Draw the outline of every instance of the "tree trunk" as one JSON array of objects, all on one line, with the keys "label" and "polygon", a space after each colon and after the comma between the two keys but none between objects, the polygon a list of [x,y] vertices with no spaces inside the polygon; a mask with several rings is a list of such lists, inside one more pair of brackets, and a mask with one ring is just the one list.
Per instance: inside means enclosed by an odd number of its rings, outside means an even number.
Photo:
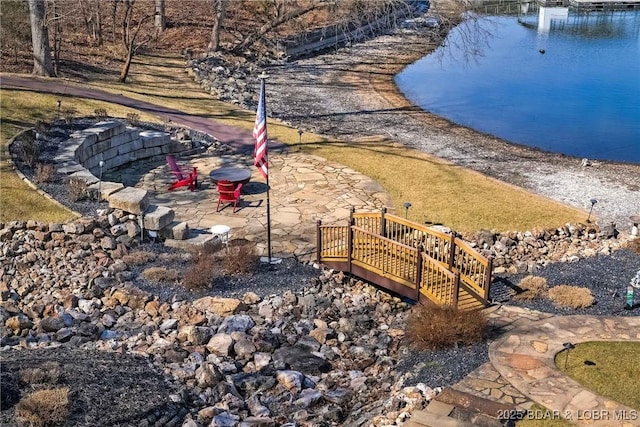
[{"label": "tree trunk", "polygon": [[159,33],[165,30],[166,26],[165,7],[165,0],[155,0],[155,16],[154,20],[155,24],[156,32]]},{"label": "tree trunk", "polygon": [[112,40],[115,44],[116,38],[116,22],[117,12],[118,0],[113,0],[112,4],[112,8],[111,12],[112,16]]},{"label": "tree trunk", "polygon": [[214,0],[215,22],[212,31],[211,40],[207,49],[212,52],[219,50],[220,40],[220,33],[226,10],[228,4],[228,0]]},{"label": "tree trunk", "polygon": [[121,71],[119,78],[119,82],[122,83],[126,83],[126,82],[132,61],[134,54],[133,56],[133,51],[129,51],[126,58],[125,63]]},{"label": "tree trunk", "polygon": [[100,1],[96,1],[95,6],[95,29],[97,45],[101,47],[103,43],[102,26],[102,19],[101,6]]},{"label": "tree trunk", "polygon": [[50,49],[48,31],[46,23],[46,17],[45,2],[40,0],[28,0],[30,15],[32,42],[34,63],[33,74],[41,76],[53,76],[53,68]]}]

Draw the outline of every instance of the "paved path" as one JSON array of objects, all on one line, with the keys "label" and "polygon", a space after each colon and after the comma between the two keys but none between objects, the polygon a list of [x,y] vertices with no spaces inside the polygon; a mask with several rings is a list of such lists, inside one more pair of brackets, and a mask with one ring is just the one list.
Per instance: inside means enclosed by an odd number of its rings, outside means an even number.
[{"label": "paved path", "polygon": [[[255,143],[250,131],[216,122],[206,117],[187,114],[177,110],[112,93],[92,88],[78,86],[59,79],[50,79],[9,75],[1,75],[0,80],[0,86],[5,89],[29,90],[67,96],[72,96],[114,103],[128,107],[154,115],[182,126],[198,130],[213,136],[220,141],[228,145],[238,152],[252,153]],[[270,146],[280,149],[283,145],[270,139]]]}]

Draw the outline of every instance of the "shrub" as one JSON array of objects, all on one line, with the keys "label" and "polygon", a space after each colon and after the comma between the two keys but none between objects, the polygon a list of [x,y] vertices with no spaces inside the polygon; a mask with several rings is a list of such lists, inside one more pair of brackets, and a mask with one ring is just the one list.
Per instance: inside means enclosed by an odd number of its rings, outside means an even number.
[{"label": "shrub", "polygon": [[155,282],[170,282],[174,281],[178,279],[178,273],[176,270],[163,267],[151,267],[143,271],[144,278],[150,281]]},{"label": "shrub", "polygon": [[243,244],[237,246],[229,247],[226,252],[223,259],[223,270],[225,274],[238,274],[255,272],[259,259],[258,255],[256,253],[254,244]]},{"label": "shrub", "polygon": [[57,384],[60,378],[61,373],[60,366],[55,362],[45,362],[41,367],[33,368],[26,368],[19,371],[21,381],[26,384],[36,385],[39,384]]},{"label": "shrub", "polygon": [[140,118],[139,114],[135,113],[128,113],[126,117],[127,124],[132,127],[138,127],[140,122]]},{"label": "shrub", "polygon": [[38,163],[35,168],[35,172],[34,179],[35,182],[40,184],[54,181],[56,176],[56,169],[54,165],[48,164]]},{"label": "shrub", "polygon": [[208,286],[211,282],[216,272],[218,261],[214,255],[209,253],[205,253],[198,255],[194,261],[184,274],[183,283],[184,287],[191,290],[198,289]]},{"label": "shrub", "polygon": [[70,415],[69,402],[69,387],[49,389],[35,391],[22,398],[15,408],[16,417],[32,427],[39,427],[59,425],[63,425]]},{"label": "shrub", "polygon": [[433,305],[425,306],[414,306],[408,316],[406,336],[409,342],[414,346],[422,350],[435,350],[456,347],[463,345],[469,345],[483,340],[487,334],[488,324],[486,315],[482,312],[477,310],[461,311],[449,306],[441,307]]},{"label": "shrub", "polygon": [[542,277],[530,275],[524,278],[520,281],[519,286],[523,291],[517,295],[513,298],[517,300],[522,300],[529,301],[537,297],[541,297],[545,296],[548,290],[548,285],[546,279]]},{"label": "shrub", "polygon": [[563,308],[579,309],[588,307],[594,304],[595,300],[591,292],[588,288],[568,285],[558,285],[548,290],[548,298],[557,306]]},{"label": "shrub", "polygon": [[130,253],[123,256],[122,259],[127,265],[132,266],[137,266],[145,264],[155,260],[157,255],[153,252],[144,250],[139,250]]},{"label": "shrub", "polygon": [[28,167],[33,168],[40,158],[41,150],[40,141],[36,140],[34,132],[25,132],[21,138],[15,141],[16,152],[19,159]]},{"label": "shrub", "polygon": [[86,181],[76,178],[69,178],[66,182],[66,187],[67,195],[71,201],[78,201],[86,198],[88,194],[88,190],[87,186]]},{"label": "shrub", "polygon": [[67,107],[62,110],[62,116],[66,124],[71,124],[74,118],[76,117],[77,111],[75,108],[71,107]]},{"label": "shrub", "polygon": [[628,248],[635,252],[635,253],[640,254],[640,238],[638,238],[631,240],[628,244]]},{"label": "shrub", "polygon": [[94,110],[95,117],[98,119],[102,120],[107,118],[108,116],[107,110],[103,108],[98,108]]},{"label": "shrub", "polygon": [[50,125],[46,122],[42,120],[37,120],[34,126],[35,131],[38,133],[42,134],[46,134],[50,129]]}]

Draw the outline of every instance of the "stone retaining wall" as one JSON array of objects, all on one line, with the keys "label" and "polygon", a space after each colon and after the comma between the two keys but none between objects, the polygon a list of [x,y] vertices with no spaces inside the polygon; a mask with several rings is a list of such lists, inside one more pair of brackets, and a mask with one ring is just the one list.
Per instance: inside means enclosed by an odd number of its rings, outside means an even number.
[{"label": "stone retaining wall", "polygon": [[83,180],[87,185],[90,197],[98,198],[109,202],[109,207],[133,214],[142,216],[143,220],[140,224],[147,230],[158,232],[160,236],[172,239],[186,239],[189,230],[187,224],[174,221],[175,214],[173,210],[150,205],[146,190],[130,187],[126,187],[121,183],[100,181],[101,175],[133,162],[141,160],[163,160],[167,154],[181,151],[183,147],[179,142],[171,138],[168,133],[150,130],[143,130],[126,126],[122,121],[108,120],[97,123],[91,127],[74,132],[70,136],[63,144],[54,158],[58,172],[69,177]]},{"label": "stone retaining wall", "polygon": [[100,175],[100,162],[103,161],[102,173],[111,171],[133,162],[145,159],[160,159],[167,154],[180,151],[181,145],[176,141],[171,139],[168,133],[150,130],[141,130],[136,128],[128,127],[123,123],[115,120],[97,122],[94,126],[72,133],[71,138],[66,141],[64,148],[59,151],[54,160],[63,168],[63,173],[75,169],[72,173],[85,170],[96,176]]}]

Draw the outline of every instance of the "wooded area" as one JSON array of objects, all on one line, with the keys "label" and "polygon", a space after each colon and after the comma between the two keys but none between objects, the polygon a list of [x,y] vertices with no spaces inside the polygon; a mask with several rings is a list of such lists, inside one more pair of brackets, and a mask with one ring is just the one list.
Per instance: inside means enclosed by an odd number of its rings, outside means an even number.
[{"label": "wooded area", "polygon": [[35,75],[49,76],[82,75],[78,70],[86,66],[99,70],[110,71],[118,70],[118,80],[125,83],[135,54],[143,52],[189,52],[190,57],[216,53],[252,60],[257,57],[277,55],[276,47],[280,40],[328,25],[344,25],[345,30],[354,25],[364,25],[412,6],[409,0],[158,0],[16,0],[2,3],[0,34],[0,48],[2,56],[1,71],[26,72],[30,68]]}]

